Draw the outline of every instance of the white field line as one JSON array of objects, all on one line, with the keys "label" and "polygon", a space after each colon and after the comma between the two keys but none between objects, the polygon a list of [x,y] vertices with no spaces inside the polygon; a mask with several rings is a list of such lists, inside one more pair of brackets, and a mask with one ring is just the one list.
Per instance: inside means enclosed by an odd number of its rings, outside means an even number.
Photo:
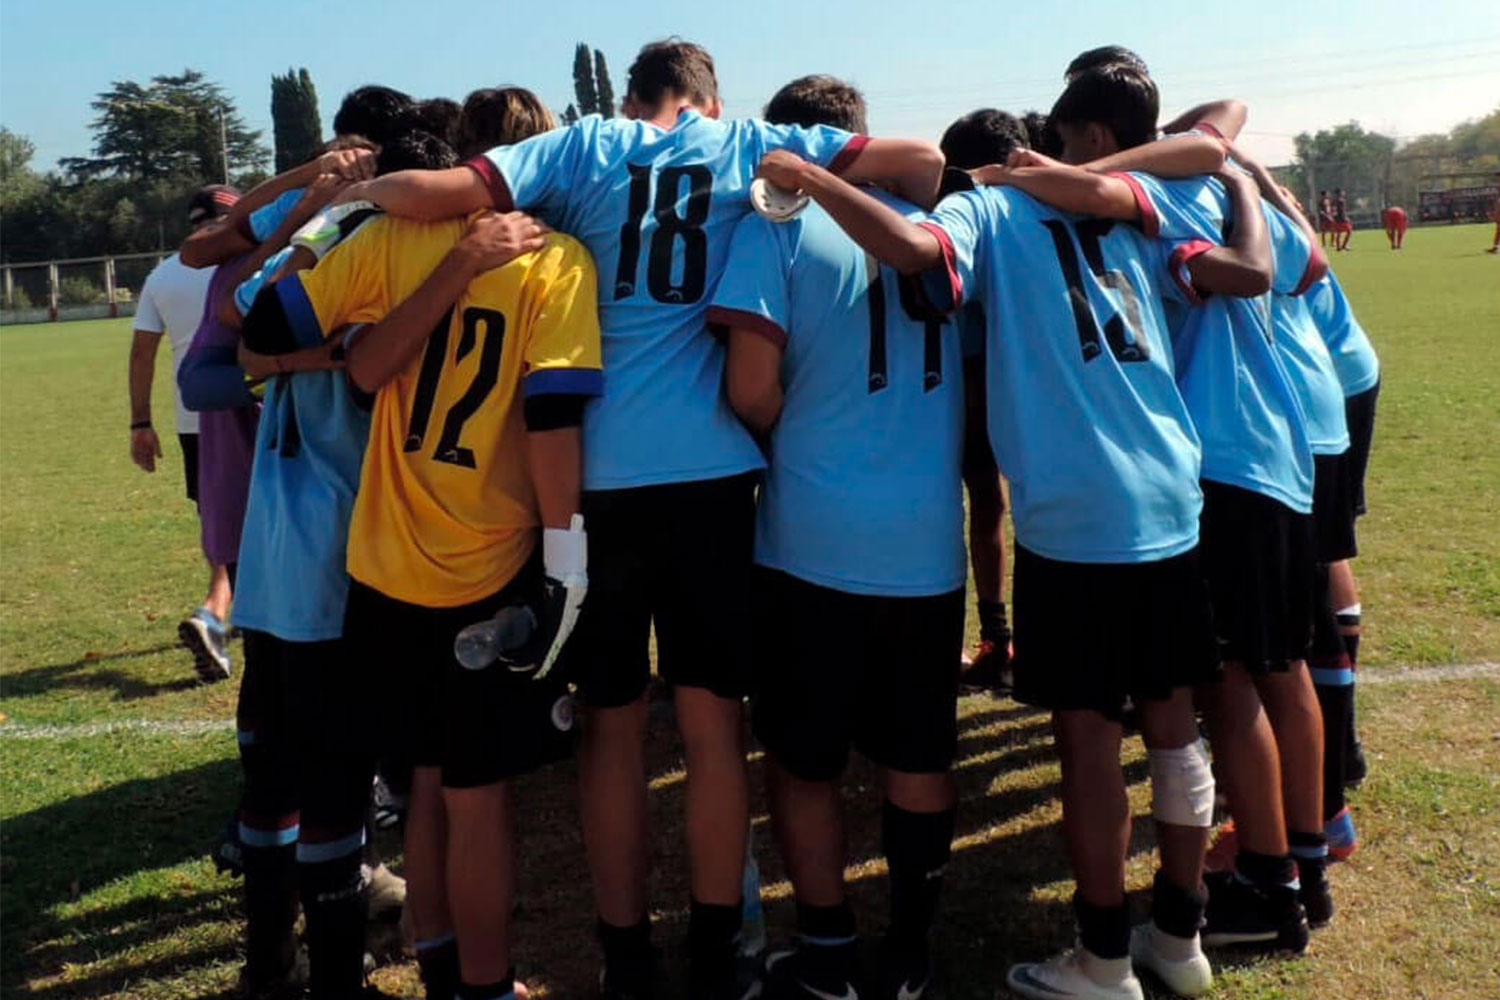
[{"label": "white field line", "polygon": [[[13,725],[0,723],[0,739],[57,739],[86,738],[122,732],[138,732],[155,735],[180,735],[189,736],[233,731],[234,720],[178,720],[124,719],[94,723],[51,725]],[[1429,667],[1377,668],[1358,671],[1358,683],[1377,685],[1439,683],[1500,676],[1500,663],[1483,662],[1479,663]]]}]

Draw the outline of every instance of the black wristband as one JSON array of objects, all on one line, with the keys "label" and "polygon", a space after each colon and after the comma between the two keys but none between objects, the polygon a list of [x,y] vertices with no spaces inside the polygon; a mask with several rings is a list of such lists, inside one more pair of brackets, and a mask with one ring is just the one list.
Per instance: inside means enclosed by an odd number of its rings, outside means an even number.
[{"label": "black wristband", "polygon": [[130,424],[130,430],[133,431],[143,429],[152,429],[153,425],[150,420],[145,420],[143,421],[135,421]]}]

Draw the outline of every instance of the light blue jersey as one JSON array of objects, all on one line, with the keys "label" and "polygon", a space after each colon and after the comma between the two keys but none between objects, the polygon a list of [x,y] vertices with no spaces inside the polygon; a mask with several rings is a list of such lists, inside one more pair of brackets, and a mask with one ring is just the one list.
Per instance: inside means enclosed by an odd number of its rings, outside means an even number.
[{"label": "light blue jersey", "polygon": [[705,313],[723,270],[733,226],[749,211],[748,188],[761,158],[772,149],[787,148],[810,160],[837,169],[857,152],[864,140],[836,129],[775,126],[752,120],[718,121],[688,109],[669,130],[644,121],[593,116],[511,146],[497,148],[469,163],[490,183],[497,205],[522,207],[584,242],[593,256],[600,275],[600,303],[605,391],[585,409],[585,489],[599,490],[722,477],[764,467],[760,451],[721,395],[724,347],[706,333]]},{"label": "light blue jersey", "polygon": [[928,272],[932,300],[952,304],[969,297],[983,304],[987,318],[986,363],[990,439],[1000,467],[1011,484],[1011,500],[1018,543],[1046,558],[1085,563],[1138,563],[1170,558],[1196,546],[1201,505],[1199,441],[1176,385],[1161,299],[1175,293],[1167,277],[1168,247],[1128,225],[1059,212],[1012,188],[992,187],[951,195],[938,206],[928,225],[943,243],[948,269]]},{"label": "light blue jersey", "polygon": [[251,212],[248,219],[249,228],[256,242],[264,242],[295,208],[302,196],[304,189],[300,187],[295,187],[283,193],[271,202]]},{"label": "light blue jersey", "polygon": [[266,282],[292,254],[295,248],[289,245],[273,253],[262,265],[259,269],[243,281],[235,290],[233,298],[235,306],[241,317],[247,314],[257,295]]},{"label": "light blue jersey", "polygon": [[1347,300],[1331,270],[1308,293],[1308,308],[1327,347],[1346,398],[1365,392],[1374,387],[1380,380],[1379,360],[1365,331],[1354,316]]},{"label": "light blue jersey", "polygon": [[[856,594],[919,597],[962,589],[966,575],[960,459],[963,430],[963,382],[959,332],[953,320],[914,321],[905,310],[899,275],[862,251],[819,206],[813,205],[791,223],[777,224],[751,213],[739,221],[709,316],[711,323],[753,330],[783,345],[784,407],[771,437],[770,458],[757,509],[755,561],[819,585]],[[887,203],[911,217],[922,217],[916,208],[886,196]]]},{"label": "light blue jersey", "polygon": [[242,537],[232,619],[236,625],[266,632],[288,641],[309,642],[340,638],[349,582],[346,567],[347,531],[370,425],[369,410],[356,399],[343,371],[315,371],[273,377],[268,383],[256,439],[254,463]]},{"label": "light blue jersey", "polygon": [[[1175,241],[1173,277],[1196,304],[1172,319],[1171,328],[1178,385],[1203,445],[1202,478],[1266,495],[1301,513],[1311,513],[1313,492],[1313,458],[1301,407],[1283,362],[1272,342],[1271,293],[1252,298],[1196,295],[1182,259],[1195,244],[1223,244],[1230,204],[1222,184],[1211,178],[1166,181],[1144,174],[1130,175],[1148,195],[1164,240]],[[1273,254],[1275,290],[1290,294],[1302,286],[1316,253],[1300,229],[1262,203]]]},{"label": "light blue jersey", "polygon": [[1316,455],[1335,455],[1343,453],[1349,446],[1343,391],[1328,350],[1313,319],[1305,297],[1273,293],[1273,324],[1275,345],[1286,367],[1303,412],[1311,450]]}]

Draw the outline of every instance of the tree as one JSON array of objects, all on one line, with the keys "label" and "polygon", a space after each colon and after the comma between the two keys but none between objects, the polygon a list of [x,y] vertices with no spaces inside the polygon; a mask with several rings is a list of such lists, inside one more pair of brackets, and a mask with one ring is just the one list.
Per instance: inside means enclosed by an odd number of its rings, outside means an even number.
[{"label": "tree", "polygon": [[207,80],[201,72],[189,69],[176,76],[156,76],[146,87],[133,81],[117,81],[90,104],[99,115],[90,123],[95,132],[94,156],[63,159],[62,167],[82,179],[111,176],[147,182],[172,179],[181,183],[221,181],[227,175],[222,148],[227,148],[229,165],[240,169],[262,167],[270,157],[260,144],[261,132],[249,129],[221,87]]},{"label": "tree", "polygon": [[570,125],[578,121],[580,116],[574,104],[569,103],[566,108],[561,117],[561,121],[563,125]]},{"label": "tree", "polygon": [[1302,133],[1294,138],[1296,168],[1289,178],[1290,186],[1306,199],[1309,206],[1315,206],[1319,190],[1345,189],[1351,210],[1366,212],[1379,209],[1386,195],[1392,156],[1397,144],[1391,137],[1366,130],[1356,122],[1352,121],[1329,130],[1321,130],[1314,134]]},{"label": "tree", "polygon": [[578,113],[582,116],[593,114],[599,110],[599,97],[594,76],[594,68],[589,47],[584,43],[579,42],[575,50],[574,71],[574,84]]},{"label": "tree", "polygon": [[29,139],[4,127],[0,127],[0,213],[40,191],[43,185],[43,178],[29,166],[35,152],[35,146]]},{"label": "tree", "polygon": [[607,118],[615,116],[616,112],[614,100],[614,93],[607,66],[605,57],[601,50],[594,49],[594,69],[596,88],[598,113]]},{"label": "tree", "polygon": [[322,144],[322,129],[315,86],[306,67],[294,72],[290,68],[285,76],[271,75],[271,110],[273,121],[275,156],[275,170],[279,173],[305,162],[318,152]]}]

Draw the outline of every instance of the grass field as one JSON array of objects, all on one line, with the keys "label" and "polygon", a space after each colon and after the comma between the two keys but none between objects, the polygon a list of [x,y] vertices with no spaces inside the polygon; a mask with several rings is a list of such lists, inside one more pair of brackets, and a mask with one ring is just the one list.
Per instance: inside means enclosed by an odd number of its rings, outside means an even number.
[{"label": "grass field", "polygon": [[[125,364],[130,324],[122,320],[0,330],[0,859],[0,992],[8,996],[169,998],[231,995],[237,970],[238,884],[215,874],[204,853],[237,796],[238,772],[230,720],[236,685],[198,686],[174,628],[201,595],[205,574],[172,440],[161,472],[143,476],[127,459]],[[1359,707],[1374,774],[1353,800],[1364,846],[1333,874],[1342,916],[1295,962],[1224,957],[1216,998],[1500,998],[1500,680],[1492,671],[1453,680],[1390,669],[1500,661],[1500,370],[1490,349],[1500,329],[1500,260],[1483,255],[1488,227],[1413,230],[1402,253],[1387,252],[1379,233],[1357,233],[1355,249],[1333,262],[1351,301],[1382,354],[1385,373],[1358,572],[1364,589],[1366,678]],[[978,696],[963,701],[960,836],[937,940],[944,999],[973,1000],[1001,995],[1005,965],[1067,945],[1071,932],[1055,795],[1058,777],[1044,717],[1008,702]],[[521,783],[526,833],[520,928],[523,971],[539,995],[590,996],[592,911],[575,822],[571,770],[567,766]],[[671,735],[659,732],[651,749],[659,833],[654,895],[669,961],[684,925],[686,901],[680,838],[681,760]],[[879,930],[884,894],[872,773],[857,768],[848,781],[855,893],[867,933]],[[1138,822],[1130,885],[1143,891],[1151,875],[1148,797],[1138,745],[1131,756],[1132,798]],[[790,927],[789,897],[761,815],[756,828],[773,935]],[[415,990],[410,966],[381,970],[377,982],[394,992]],[[172,423],[164,350],[155,408],[159,426]]]}]

